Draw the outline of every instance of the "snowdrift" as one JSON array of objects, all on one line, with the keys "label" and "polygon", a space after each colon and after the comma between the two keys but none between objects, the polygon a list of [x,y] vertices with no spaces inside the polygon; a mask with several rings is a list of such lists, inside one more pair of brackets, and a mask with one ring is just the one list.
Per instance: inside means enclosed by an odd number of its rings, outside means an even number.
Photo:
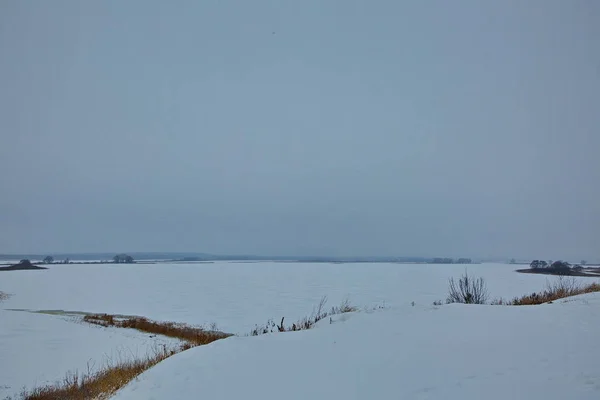
[{"label": "snowdrift", "polygon": [[143,374],[118,393],[114,399],[140,400],[205,397],[223,399],[259,398],[264,399],[459,399],[545,399],[600,399],[600,348],[597,343],[600,326],[600,294],[593,293],[538,306],[479,306],[475,305],[411,306],[352,315],[343,322],[338,320],[309,331],[271,334],[259,337],[238,337],[223,340],[176,355]]}]

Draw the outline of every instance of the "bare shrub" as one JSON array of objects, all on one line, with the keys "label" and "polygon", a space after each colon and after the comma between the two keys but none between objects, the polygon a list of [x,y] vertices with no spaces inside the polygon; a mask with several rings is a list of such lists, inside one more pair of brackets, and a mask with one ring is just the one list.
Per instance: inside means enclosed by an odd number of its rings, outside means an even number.
[{"label": "bare shrub", "polygon": [[324,315],[321,319],[331,315],[341,314],[350,312],[354,312],[358,310],[358,308],[354,306],[351,305],[348,299],[346,299],[342,301],[340,305],[336,307],[332,307],[329,313]]},{"label": "bare shrub", "polygon": [[327,298],[325,295],[313,310],[312,314],[297,321],[290,326],[285,326],[283,317],[280,324],[276,324],[272,319],[268,320],[266,324],[261,326],[257,325],[255,327],[250,333],[251,336],[256,336],[270,333],[306,330],[311,329],[318,322],[330,316],[340,314],[357,311],[358,309],[350,304],[350,302],[346,299],[338,306],[334,306],[328,312],[326,309]]},{"label": "bare shrub", "polygon": [[276,328],[276,324],[275,324],[272,319],[268,320],[266,324],[260,326],[257,324],[250,334],[252,336],[256,336],[264,334],[273,333],[275,328]]},{"label": "bare shrub", "polygon": [[319,321],[327,316],[327,312],[325,310],[325,306],[327,302],[327,296],[323,296],[320,301],[317,307],[316,312],[313,310],[312,318],[311,318],[315,323]]},{"label": "bare shrub", "polygon": [[488,294],[484,279],[482,278],[473,279],[469,277],[467,271],[457,282],[452,278],[449,279],[449,291],[447,303],[480,304],[485,304],[488,298]]},{"label": "bare shrub", "polygon": [[566,297],[574,295],[578,293],[581,289],[581,285],[579,285],[575,277],[560,276],[552,282],[546,281],[546,292],[555,294],[560,297]]}]

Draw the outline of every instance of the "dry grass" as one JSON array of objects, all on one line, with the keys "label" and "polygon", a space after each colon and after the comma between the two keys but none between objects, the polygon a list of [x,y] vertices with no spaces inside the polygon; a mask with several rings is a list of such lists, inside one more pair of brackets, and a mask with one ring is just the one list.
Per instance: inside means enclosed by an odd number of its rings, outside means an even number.
[{"label": "dry grass", "polygon": [[[108,363],[96,373],[89,370],[85,374],[74,373],[68,374],[61,382],[27,391],[23,391],[19,398],[23,400],[86,400],[90,399],[101,400],[107,399],[140,374],[165,359],[180,352],[196,346],[204,345],[232,335],[220,332],[213,325],[210,330],[172,322],[157,322],[141,317],[120,317],[109,314],[92,314],[84,316],[83,320],[88,323],[105,327],[112,327],[136,329],[143,332],[177,338],[185,341],[180,347],[173,349],[162,348],[153,354],[143,358]],[[283,317],[279,326],[270,320],[263,328],[256,327],[250,335],[257,335],[277,331],[283,332],[310,329],[319,321],[333,315],[357,311],[347,300],[342,302],[339,306],[326,310],[327,297],[323,297],[311,315],[289,326],[285,327]]]},{"label": "dry grass", "polygon": [[202,328],[170,322],[155,322],[142,317],[120,318],[107,314],[85,315],[84,321],[93,324],[108,327],[114,327],[136,329],[144,332],[176,338],[185,341],[178,347],[169,349],[164,345],[152,354],[142,358],[133,357],[128,360],[119,360],[106,363],[99,371],[93,372],[89,367],[86,373],[71,373],[66,376],[63,381],[28,391],[23,391],[20,395],[21,400],[87,400],[91,399],[100,400],[107,399],[132,380],[143,372],[171,356],[185,350],[231,336],[215,329],[207,330]]},{"label": "dry grass", "polygon": [[225,338],[231,335],[220,332],[216,330],[206,330],[200,327],[194,327],[189,325],[171,322],[158,322],[142,317],[119,318],[109,314],[95,314],[84,316],[83,320],[86,322],[107,327],[114,327],[135,329],[143,332],[171,337],[180,339],[196,345],[202,345],[207,344],[219,339]]},{"label": "dry grass", "polygon": [[83,374],[71,373],[66,376],[63,381],[28,391],[23,391],[20,396],[25,400],[74,400],[107,399],[132,380],[143,372],[157,364],[161,361],[177,353],[182,350],[163,348],[144,358],[118,362],[113,364],[109,363],[96,373],[90,370]]},{"label": "dry grass", "polygon": [[328,317],[339,314],[357,311],[358,309],[350,304],[348,300],[344,300],[339,306],[326,310],[327,297],[323,297],[320,301],[318,305],[313,311],[311,315],[303,318],[290,326],[285,326],[284,321],[284,316],[281,320],[280,324],[275,324],[274,320],[270,320],[263,326],[257,326],[251,331],[250,336],[256,336],[276,332],[284,332],[306,330],[311,329],[318,322]]},{"label": "dry grass", "polygon": [[511,301],[507,301],[500,299],[493,302],[496,305],[535,305],[553,302],[559,299],[587,293],[600,292],[600,284],[596,283],[585,285],[578,284],[574,277],[570,277],[560,276],[557,280],[551,283],[548,281],[546,289],[542,292],[524,296],[519,298],[515,298]]}]

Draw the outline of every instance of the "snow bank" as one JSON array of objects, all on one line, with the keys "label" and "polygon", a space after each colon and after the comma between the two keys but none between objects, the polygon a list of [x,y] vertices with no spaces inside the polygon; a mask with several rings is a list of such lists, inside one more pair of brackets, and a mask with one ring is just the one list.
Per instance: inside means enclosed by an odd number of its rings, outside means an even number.
[{"label": "snow bank", "polygon": [[70,321],[69,318],[51,315],[5,310],[0,309],[0,399],[16,395],[25,387],[30,389],[34,386],[50,384],[63,379],[68,372],[87,372],[88,366],[95,370],[107,361],[129,360],[134,356],[142,356],[153,353],[157,346],[165,345],[170,346],[180,342],[174,339],[154,337],[129,329],[104,328]]},{"label": "snow bank", "polygon": [[529,307],[458,305],[401,307],[369,313],[357,313],[344,322],[323,325],[310,331],[268,335],[259,337],[231,338],[181,353],[165,361],[143,374],[116,395],[117,400],[144,400],[200,397],[237,400],[242,398],[281,399],[459,399],[463,400],[552,399],[600,399],[600,348],[597,343],[600,326],[600,294],[594,293],[551,304]]}]

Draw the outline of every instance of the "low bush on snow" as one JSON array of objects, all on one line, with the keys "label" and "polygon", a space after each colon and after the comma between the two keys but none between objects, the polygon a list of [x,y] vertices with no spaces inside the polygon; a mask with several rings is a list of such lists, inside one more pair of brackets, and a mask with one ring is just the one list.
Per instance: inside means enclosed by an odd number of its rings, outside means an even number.
[{"label": "low bush on snow", "polygon": [[266,324],[262,326],[257,326],[251,331],[250,336],[256,336],[276,332],[296,331],[312,329],[317,322],[333,315],[334,315],[357,311],[358,309],[350,304],[348,300],[344,300],[339,306],[333,307],[329,310],[326,309],[327,297],[325,296],[321,298],[321,299],[317,307],[313,311],[311,315],[300,320],[294,323],[290,326],[285,326],[284,321],[284,317],[282,317],[281,321],[278,325],[272,320],[268,320]]},{"label": "low bush on snow", "polygon": [[470,277],[466,271],[465,274],[456,281],[451,277],[449,281],[449,291],[446,303],[481,304],[485,304],[488,298],[488,294],[485,282],[483,278],[474,279]]},{"label": "low bush on snow", "polygon": [[0,302],[1,302],[8,299],[10,296],[10,295],[4,292],[0,291]]}]

